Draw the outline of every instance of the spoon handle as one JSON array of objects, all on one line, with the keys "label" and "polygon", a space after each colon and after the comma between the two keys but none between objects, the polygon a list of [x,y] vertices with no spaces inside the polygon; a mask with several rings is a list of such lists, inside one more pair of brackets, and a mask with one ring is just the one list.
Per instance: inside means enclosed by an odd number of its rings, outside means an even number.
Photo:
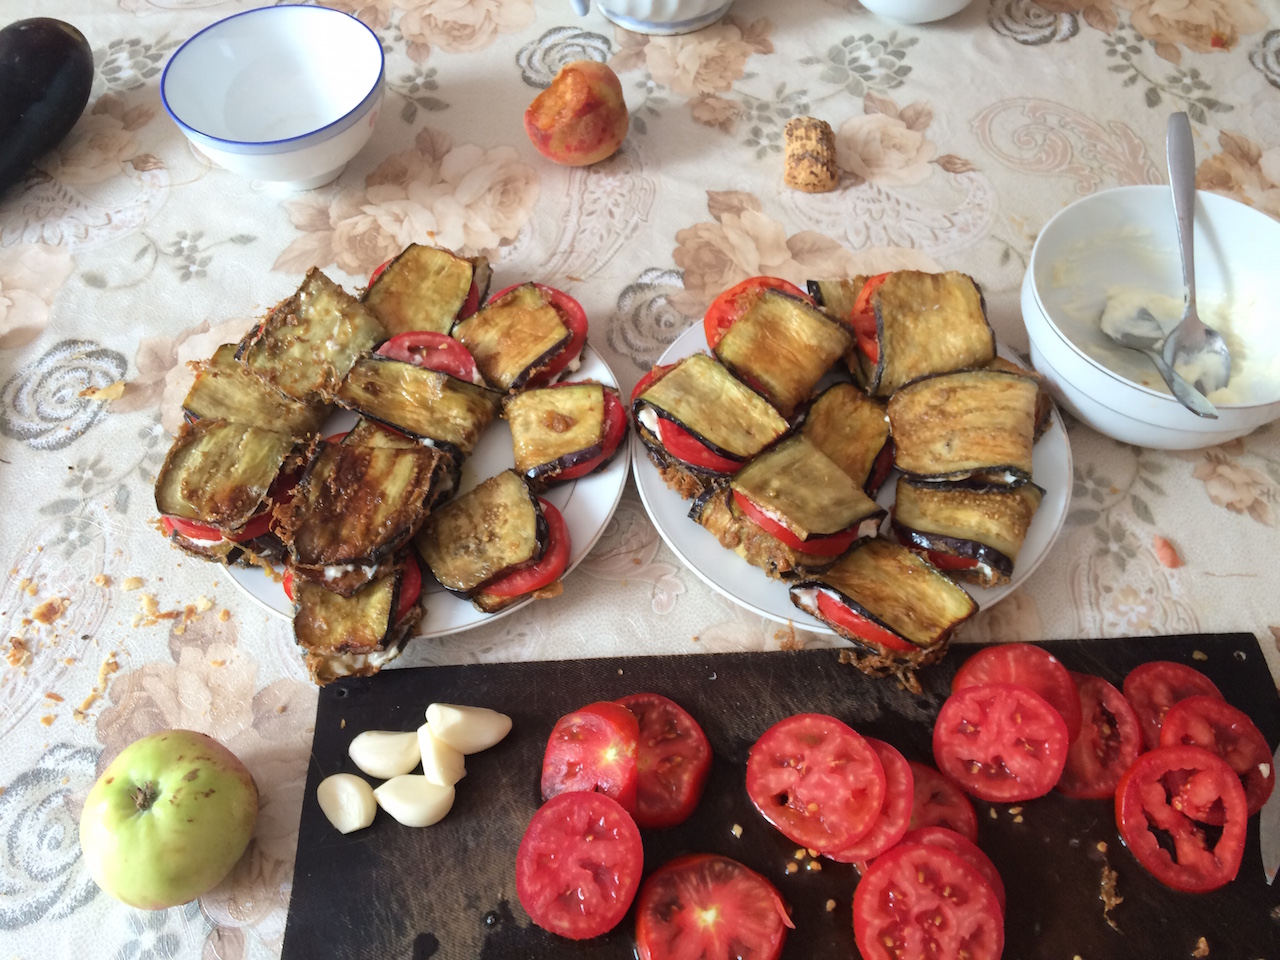
[{"label": "spoon handle", "polygon": [[1177,373],[1159,352],[1153,349],[1145,351],[1155,365],[1176,399],[1185,407],[1198,416],[1208,419],[1217,419],[1218,415],[1216,408],[1206,397]]},{"label": "spoon handle", "polygon": [[1193,227],[1196,190],[1195,185],[1195,158],[1191,127],[1186,113],[1176,112],[1168,118],[1166,148],[1185,286],[1186,304],[1191,307],[1195,302],[1195,282],[1193,262]]}]

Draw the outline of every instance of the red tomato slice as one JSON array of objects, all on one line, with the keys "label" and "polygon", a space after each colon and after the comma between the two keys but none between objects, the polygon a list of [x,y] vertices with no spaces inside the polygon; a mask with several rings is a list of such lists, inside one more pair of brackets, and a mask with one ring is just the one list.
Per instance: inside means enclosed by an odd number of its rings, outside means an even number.
[{"label": "red tomato slice", "polygon": [[1173,661],[1152,661],[1135,667],[1125,678],[1122,685],[1123,693],[1133,707],[1142,726],[1143,738],[1147,748],[1152,749],[1160,744],[1160,726],[1166,712],[1174,703],[1191,696],[1202,695],[1222,698],[1222,694],[1209,678],[1194,668]]},{"label": "red tomato slice", "polygon": [[1273,791],[1275,782],[1271,751],[1263,734],[1246,714],[1221,699],[1210,696],[1192,696],[1177,702],[1166,713],[1160,729],[1160,746],[1191,745],[1203,747],[1218,755],[1240,778],[1245,791],[1248,815],[1257,814]]},{"label": "red tomato slice", "polygon": [[860,734],[834,717],[813,713],[792,715],[771,726],[751,748],[747,761],[746,786],[749,797],[764,818],[789,839],[802,846],[825,853],[847,848],[871,829],[883,805],[887,782],[882,765],[874,750]]},{"label": "red tomato slice", "polygon": [[[599,455],[565,470],[558,474],[555,479],[562,481],[577,479],[592,473],[608,462],[618,448],[625,434],[627,426],[626,413],[621,401],[612,390],[604,389],[604,419],[602,451]],[[567,386],[571,384],[561,384]]]},{"label": "red tomato slice", "polygon": [[874,462],[869,479],[864,486],[865,491],[873,498],[888,478],[894,466],[894,448],[892,438],[885,443]]},{"label": "red tomato slice", "polygon": [[570,560],[571,546],[567,525],[558,509],[547,500],[539,498],[548,527],[548,541],[541,559],[529,566],[520,569],[484,587],[482,592],[503,597],[522,596],[544,588],[557,580],[564,574]]},{"label": "red tomato slice", "polygon": [[[1184,892],[1203,892],[1219,888],[1235,878],[1243,856],[1248,815],[1244,789],[1234,771],[1218,756],[1198,746],[1156,747],[1138,758],[1121,779],[1115,798],[1116,822],[1123,840],[1140,864],[1164,885]],[[1185,812],[1190,807],[1205,809],[1219,806],[1223,814],[1222,830],[1216,841],[1212,841],[1199,823]],[[1167,784],[1173,780],[1180,784],[1174,791]]]},{"label": "red tomato slice", "polygon": [[723,856],[703,853],[682,856],[664,865],[647,878],[637,900],[636,949],[639,960],[681,960],[740,957],[755,960],[776,960],[781,954],[787,929],[794,927],[776,889],[763,877],[738,862]]},{"label": "red tomato slice", "polygon": [[979,562],[976,558],[961,557],[932,550],[925,551],[926,557],[930,564],[942,571],[968,569],[978,566]]},{"label": "red tomato slice", "polygon": [[[533,283],[556,311],[570,333],[570,340],[563,350],[554,357],[544,371],[529,379],[525,387],[545,385],[555,380],[582,351],[586,344],[589,322],[584,310],[577,300],[560,290],[540,283]],[[521,284],[513,284],[490,296],[489,301],[496,300]]]},{"label": "red tomato slice", "polygon": [[913,774],[914,792],[909,831],[929,826],[941,826],[958,833],[973,842],[977,842],[978,830],[976,814],[968,798],[958,786],[933,767],[914,761],[908,761]]},{"label": "red tomato slice", "polygon": [[875,313],[870,302],[871,297],[875,290],[883,284],[890,274],[884,273],[870,278],[865,282],[856,299],[848,321],[854,331],[857,347],[872,364],[878,363],[879,357],[878,330]]},{"label": "red tomato slice", "polygon": [[552,730],[544,755],[541,777],[541,791],[544,801],[568,792],[592,791],[602,793],[619,802],[629,815],[636,809],[637,791],[637,758],[639,727],[636,717],[625,707],[617,703],[603,701],[587,705],[560,718]]},{"label": "red tomato slice", "polygon": [[413,331],[399,334],[382,343],[376,350],[377,355],[414,364],[424,368],[438,371],[471,383],[482,384],[483,379],[470,352],[461,342],[447,335],[424,331]]},{"label": "red tomato slice", "polygon": [[982,648],[961,666],[950,685],[952,693],[969,686],[996,683],[1018,684],[1031,689],[1045,699],[1059,713],[1066,724],[1069,738],[1074,740],[1081,730],[1082,715],[1079,695],[1069,671],[1059,660],[1043,648],[1027,643],[1005,643]]},{"label": "red tomato slice", "polygon": [[244,543],[263,535],[270,531],[271,515],[269,511],[260,513],[251,518],[239,532],[229,537],[218,528],[171,515],[164,515],[159,519],[166,534],[176,533],[191,540],[219,541],[226,539],[239,543]]},{"label": "red tomato slice", "polygon": [[897,749],[878,739],[865,737],[881,762],[886,778],[886,793],[881,812],[869,831],[847,848],[826,855],[835,861],[849,863],[870,860],[882,854],[902,839],[907,830],[912,811],[914,794],[914,782],[911,768],[907,761]]},{"label": "red tomato slice", "polygon": [[643,848],[639,831],[626,809],[601,793],[573,792],[553,797],[534,814],[521,840],[516,859],[516,891],[521,904],[537,926],[569,939],[586,939],[604,934],[621,922],[637,893],[643,868]]},{"label": "red tomato slice", "polygon": [[735,489],[732,493],[734,500],[745,515],[769,534],[790,548],[808,553],[826,557],[841,556],[858,538],[858,526],[838,533],[818,535],[805,539],[800,538],[781,523],[773,519],[755,503]]},{"label": "red tomato slice", "polygon": [[713,348],[717,345],[729,328],[749,310],[752,305],[766,289],[775,289],[813,304],[813,300],[806,293],[787,281],[774,277],[758,276],[743,281],[719,294],[712,302],[704,316],[704,333],[708,345]]},{"label": "red tomato slice", "polygon": [[635,820],[641,828],[663,828],[677,825],[690,817],[699,802],[711,767],[712,751],[704,732],[694,718],[675,702],[659,694],[642,692],[628,695],[616,701],[636,715],[639,726],[637,760],[637,790]]},{"label": "red tomato slice", "polygon": [[872,294],[889,278],[890,271],[867,278],[857,296],[851,311],[852,318],[861,318],[871,313],[872,319],[872,331],[874,331],[874,311],[870,302]]},{"label": "red tomato slice", "polygon": [[1066,728],[1061,716],[1045,699],[1025,685],[997,683],[966,687],[951,694],[940,710],[933,731],[933,752],[938,768],[974,797],[994,802],[1019,802],[1042,796],[1050,791],[1061,776],[1069,744]]},{"label": "red tomato slice", "polygon": [[976,869],[993,889],[1003,915],[1006,907],[1006,891],[1001,877],[993,862],[972,840],[952,830],[939,826],[929,826],[909,831],[902,839],[902,843],[920,843],[939,846],[958,855]]},{"label": "red tomato slice", "polygon": [[1103,799],[1112,797],[1122,776],[1143,749],[1141,728],[1136,714],[1119,689],[1102,678],[1087,674],[1073,673],[1081,704],[1083,719],[1081,734],[1071,743],[1063,773],[1056,788],[1065,795],[1079,799]]},{"label": "red tomato slice", "polygon": [[866,617],[854,611],[824,590],[818,590],[817,609],[821,617],[846,630],[872,646],[891,651],[912,652],[917,649],[914,645]]},{"label": "red tomato slice", "polygon": [[956,854],[935,844],[900,844],[871,864],[854,889],[853,922],[856,944],[864,960],[898,960],[909,957],[965,958],[969,960],[999,960],[1004,944],[1003,917],[996,895],[977,869]]}]

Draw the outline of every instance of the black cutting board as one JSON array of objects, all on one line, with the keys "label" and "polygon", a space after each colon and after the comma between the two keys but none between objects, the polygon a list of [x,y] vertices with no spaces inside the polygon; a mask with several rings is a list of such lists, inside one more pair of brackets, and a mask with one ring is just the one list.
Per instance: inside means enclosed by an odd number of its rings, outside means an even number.
[{"label": "black cutting board", "polygon": [[[767,825],[753,809],[744,790],[744,762],[752,742],[774,722],[795,712],[814,711],[835,715],[866,734],[888,740],[910,758],[930,762],[931,725],[956,669],[975,648],[958,645],[940,665],[922,671],[923,697],[840,664],[835,650],[649,657],[389,670],[373,678],[342,681],[321,690],[282,960],[364,958],[525,960],[634,957],[631,916],[607,936],[584,942],[567,941],[532,926],[514,894],[514,858],[524,829],[538,805],[542,749],[557,717],[586,703],[644,690],[660,692],[683,704],[703,725],[716,755],[707,791],[693,818],[677,828],[645,832],[645,862],[650,870],[683,852],[709,851],[737,858],[773,881],[792,910],[796,929],[789,934],[784,958],[856,958],[850,918],[855,868],[823,860],[820,871],[785,872],[797,848]],[[1117,836],[1111,802],[1071,800],[1055,794],[1022,805],[1020,823],[1006,806],[977,802],[981,846],[998,866],[1008,892],[1005,959],[1168,960],[1191,957],[1201,936],[1212,960],[1277,960],[1280,956],[1280,888],[1265,885],[1254,816],[1238,880],[1209,895],[1178,894],[1157,883],[1130,857]],[[316,785],[328,774],[357,771],[347,757],[347,744],[361,730],[416,730],[433,700],[493,707],[512,715],[515,729],[497,748],[469,757],[454,807],[442,823],[421,830],[402,827],[381,811],[369,829],[342,837],[327,823],[315,800]],[[1118,685],[1131,667],[1152,659],[1176,660],[1200,669],[1216,683],[1230,702],[1249,713],[1273,746],[1280,740],[1280,701],[1256,638],[1243,634],[1043,643],[1071,669],[1098,674]],[[1122,903],[1111,912],[1118,930],[1107,925],[1098,892],[1104,861],[1117,871]]]}]

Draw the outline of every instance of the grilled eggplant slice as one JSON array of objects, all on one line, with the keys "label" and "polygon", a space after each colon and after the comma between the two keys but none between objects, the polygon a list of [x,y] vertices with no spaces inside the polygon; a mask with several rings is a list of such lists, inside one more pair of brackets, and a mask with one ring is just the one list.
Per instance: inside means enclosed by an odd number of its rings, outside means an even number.
[{"label": "grilled eggplant slice", "polygon": [[1010,581],[1018,554],[1043,495],[1043,489],[1030,482],[1013,487],[941,483],[922,483],[899,477],[892,517],[892,528],[899,541],[908,547],[935,555],[946,563],[943,567],[950,577],[991,587]]},{"label": "grilled eggplant slice", "polygon": [[582,382],[523,391],[504,400],[504,414],[511,430],[516,471],[536,490],[552,482],[563,472],[600,456],[604,452],[608,426],[606,402],[620,404],[616,390],[598,383]]},{"label": "grilled eggplant slice", "polygon": [[503,391],[521,390],[529,380],[547,368],[555,357],[570,345],[571,332],[557,309],[536,284],[526,283],[512,289],[487,304],[473,316],[461,321],[454,327],[453,336],[464,344],[472,354],[482,374],[491,385]]},{"label": "grilled eggplant slice", "polygon": [[971,370],[925,377],[897,391],[887,405],[895,447],[895,464],[902,472],[921,479],[956,480],[971,478],[992,482],[1014,483],[1031,478],[1038,384],[1029,377],[997,370]]},{"label": "grilled eggplant slice", "polygon": [[1010,372],[1029,377],[1036,381],[1038,388],[1035,416],[1035,440],[1039,439],[1048,427],[1053,407],[1053,402],[1043,377],[1040,373],[998,355],[987,365],[988,369]]},{"label": "grilled eggplant slice", "polygon": [[487,293],[492,271],[486,257],[462,258],[448,250],[416,244],[412,244],[385,266],[365,294],[362,300],[391,336],[412,331],[425,331],[449,334],[466,302],[474,283],[481,303]]},{"label": "grilled eggplant slice", "polygon": [[[859,294],[869,277],[861,274],[849,279],[835,280],[807,280],[807,291],[817,305],[839,323],[848,324]],[[845,364],[856,384],[866,391],[876,368],[857,347],[853,342],[844,354]]]},{"label": "grilled eggplant slice", "polygon": [[338,443],[323,443],[306,470],[291,501],[276,511],[279,533],[289,550],[292,565],[297,575],[322,584],[328,589],[348,597],[378,574],[380,566],[418,531],[438,495],[439,484],[452,485],[453,457],[442,451],[396,435],[365,421]]},{"label": "grilled eggplant slice", "polygon": [[548,525],[538,501],[523,479],[511,469],[494,476],[431,514],[415,541],[418,552],[432,574],[445,589],[474,602],[485,612],[492,612],[523,598],[519,597],[500,598],[482,595],[484,586],[541,560],[548,541]]},{"label": "grilled eggplant slice", "polygon": [[812,404],[805,417],[801,432],[870,496],[874,497],[893,467],[893,448],[885,404],[869,397],[850,382],[842,382],[829,387]]},{"label": "grilled eggplant slice", "polygon": [[502,395],[496,391],[414,364],[375,355],[356,361],[338,392],[337,399],[341,405],[411,436],[445,448],[447,452],[465,457],[471,453],[485,428],[492,422],[500,407]]},{"label": "grilled eggplant slice", "polygon": [[357,359],[387,337],[386,331],[370,311],[316,268],[312,268],[296,293],[276,306],[262,323],[241,342],[237,356],[251,371],[264,378],[290,397],[305,402],[332,402],[342,381]]},{"label": "grilled eggplant slice", "polygon": [[[876,537],[863,541],[826,571],[789,588],[793,604],[822,621],[856,646],[851,659],[859,668],[872,675],[897,675],[912,689],[919,689],[912,669],[942,658],[954,629],[977,612],[978,604],[961,588],[906,547]],[[819,597],[824,594],[842,608],[869,622],[871,627],[858,632],[819,609]],[[872,638],[881,629],[899,640],[890,645]]]},{"label": "grilled eggplant slice", "polygon": [[330,410],[324,403],[305,403],[287,396],[235,359],[237,344],[220,345],[210,359],[199,364],[195,380],[184,401],[183,407],[188,419],[223,419],[231,422],[256,425],[270,424],[274,431],[305,440],[316,434]]},{"label": "grilled eggplant slice", "polygon": [[757,388],[784,417],[790,419],[801,404],[809,399],[817,383],[837,362],[854,342],[850,331],[807,302],[774,289],[765,289],[752,302],[747,311],[732,324],[714,348],[714,355],[738,378]]}]

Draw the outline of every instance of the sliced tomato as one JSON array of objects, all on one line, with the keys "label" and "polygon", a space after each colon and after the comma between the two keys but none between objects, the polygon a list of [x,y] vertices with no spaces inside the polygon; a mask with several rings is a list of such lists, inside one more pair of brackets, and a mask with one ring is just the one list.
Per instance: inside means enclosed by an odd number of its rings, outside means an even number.
[{"label": "sliced tomato", "polygon": [[936,844],[902,843],[872,863],[855,888],[853,906],[853,923],[856,944],[864,960],[897,960],[926,957],[998,960],[1004,945],[1003,916],[996,895],[978,870],[958,855]]},{"label": "sliced tomato", "polygon": [[818,592],[817,606],[818,612],[821,617],[853,634],[870,645],[887,650],[901,652],[912,652],[917,649],[908,641],[868,618],[856,612],[820,588]]},{"label": "sliced tomato", "polygon": [[242,543],[251,540],[268,532],[270,528],[270,515],[268,511],[252,517],[241,531],[229,538],[221,529],[171,515],[163,515],[160,519],[161,526],[167,535],[175,533],[192,540],[203,541],[219,541],[226,539]]},{"label": "sliced tomato", "polygon": [[888,439],[874,461],[869,478],[864,486],[865,491],[873,498],[888,478],[894,466],[894,447],[892,439]]},{"label": "sliced tomato", "polygon": [[931,550],[926,550],[925,555],[930,564],[942,571],[969,569],[976,567],[979,563],[978,559],[962,557]]},{"label": "sliced tomato", "polygon": [[1006,907],[1006,893],[1002,878],[994,864],[975,842],[957,832],[941,826],[928,826],[909,831],[902,839],[902,843],[921,843],[939,846],[958,855],[976,869],[993,889],[1003,915]]},{"label": "sliced tomato", "polygon": [[1093,675],[1073,673],[1081,705],[1083,721],[1080,735],[1071,744],[1063,771],[1056,788],[1067,796],[1079,799],[1103,799],[1113,797],[1120,779],[1143,749],[1142,734],[1137,715],[1119,689],[1104,679]]},{"label": "sliced tomato", "polygon": [[1160,726],[1168,709],[1179,700],[1198,695],[1212,696],[1222,699],[1222,694],[1214,683],[1202,673],[1189,666],[1171,661],[1150,661],[1135,668],[1126,675],[1122,685],[1122,691],[1134,709],[1142,726],[1143,738],[1148,750],[1160,745]]},{"label": "sliced tomato", "polygon": [[[1158,747],[1140,756],[1120,780],[1115,797],[1116,822],[1124,842],[1140,864],[1160,882],[1176,890],[1198,893],[1216,889],[1235,879],[1244,853],[1248,815],[1244,789],[1234,771],[1217,755],[1197,746]],[[1223,819],[1220,832],[1207,830],[1194,817],[1194,810],[1220,809]]]},{"label": "sliced tomato", "polygon": [[902,839],[907,830],[912,811],[914,794],[914,781],[910,765],[897,749],[878,739],[865,737],[881,762],[886,778],[886,795],[880,813],[869,831],[847,848],[826,855],[839,862],[854,863],[870,860],[882,854]]},{"label": "sliced tomato", "polygon": [[789,716],[770,727],[751,748],[747,759],[746,788],[751,800],[763,817],[787,838],[804,847],[826,853],[847,848],[871,829],[883,805],[886,788],[884,769],[876,753],[861,735],[834,717],[812,713]]},{"label": "sliced tomato", "polygon": [[775,520],[750,499],[735,489],[732,493],[734,500],[745,516],[773,537],[792,549],[825,557],[835,557],[845,553],[858,538],[858,526],[838,533],[818,535],[805,539],[800,538],[781,523]]},{"label": "sliced tomato", "polygon": [[604,389],[604,419],[602,449],[600,454],[588,460],[584,461],[557,474],[556,479],[561,481],[577,479],[590,474],[608,462],[617,450],[626,432],[627,420],[625,409],[617,395],[612,390]]},{"label": "sliced tomato", "polygon": [[776,277],[758,276],[743,281],[724,291],[715,298],[704,315],[704,332],[708,346],[714,348],[733,324],[745,314],[766,289],[775,289],[813,304],[813,299],[795,285]]},{"label": "sliced tomato", "polygon": [[699,802],[711,767],[712,751],[705,734],[695,719],[677,703],[657,693],[639,692],[620,698],[617,702],[632,712],[638,720],[636,823],[643,828],[664,828],[680,824],[691,815]]},{"label": "sliced tomato", "polygon": [[690,960],[694,958],[750,958],[754,960],[776,960],[781,954],[787,929],[794,927],[776,889],[762,876],[729,857],[702,853],[682,856],[660,867],[646,880],[636,903],[636,950],[639,960]]},{"label": "sliced tomato", "polygon": [[1069,744],[1066,726],[1057,710],[1030,688],[1015,684],[995,683],[965,687],[952,693],[940,710],[933,731],[933,752],[938,768],[974,797],[994,802],[1019,802],[1042,796],[1049,792],[1061,777]]},{"label": "sliced tomato", "polygon": [[555,582],[564,574],[570,560],[571,544],[567,525],[558,509],[547,500],[538,498],[548,525],[548,541],[542,556],[536,563],[515,571],[483,588],[484,593],[502,597],[522,596],[544,588]]},{"label": "sliced tomato", "polygon": [[978,830],[976,814],[969,799],[956,784],[934,768],[916,761],[908,761],[912,771],[914,788],[913,803],[909,831],[928,826],[941,826],[956,832],[973,842],[977,842]]},{"label": "sliced tomato", "polygon": [[1252,816],[1260,810],[1275,787],[1275,773],[1272,767],[1272,753],[1264,736],[1248,715],[1218,697],[1200,695],[1186,698],[1172,705],[1165,714],[1160,731],[1160,746],[1193,745],[1203,747],[1218,755],[1240,778],[1245,791],[1248,815]]},{"label": "sliced tomato", "polygon": [[953,693],[968,686],[995,683],[1017,684],[1030,688],[1046,700],[1059,713],[1066,724],[1069,738],[1074,740],[1081,730],[1082,715],[1079,695],[1069,671],[1060,661],[1045,649],[1028,643],[1004,643],[981,648],[962,665],[952,680],[951,689]]},{"label": "sliced tomato", "polygon": [[623,919],[637,892],[643,869],[643,850],[640,832],[625,808],[601,793],[573,792],[559,795],[546,802],[532,817],[519,846],[516,859],[516,891],[522,906],[537,926],[569,939],[587,939],[605,934]]},{"label": "sliced tomato", "polygon": [[[557,312],[570,334],[570,341],[551,361],[545,370],[528,380],[526,387],[545,385],[555,380],[582,352],[586,343],[589,324],[585,311],[576,299],[553,287],[539,283],[533,283]],[[489,301],[497,300],[521,284],[513,284],[490,296]]]},{"label": "sliced tomato", "polygon": [[639,726],[635,715],[622,704],[603,701],[587,705],[560,718],[554,726],[545,749],[541,777],[541,791],[544,801],[568,792],[592,791],[604,794],[620,803],[629,815],[635,811],[637,796],[637,761]]},{"label": "sliced tomato", "polygon": [[421,367],[442,372],[469,383],[484,384],[472,354],[461,342],[447,335],[428,331],[411,331],[396,335],[381,344],[376,351],[377,355],[414,364]]},{"label": "sliced tomato", "polygon": [[872,364],[878,363],[879,357],[878,329],[874,310],[870,303],[871,297],[875,290],[883,284],[890,274],[884,273],[870,278],[865,282],[854,303],[848,321],[854,332],[857,347]]}]

